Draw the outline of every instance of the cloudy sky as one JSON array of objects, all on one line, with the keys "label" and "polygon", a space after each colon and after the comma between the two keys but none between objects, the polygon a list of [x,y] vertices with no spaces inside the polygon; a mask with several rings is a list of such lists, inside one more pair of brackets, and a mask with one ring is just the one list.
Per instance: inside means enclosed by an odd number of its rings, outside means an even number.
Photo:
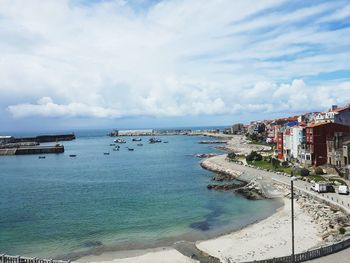
[{"label": "cloudy sky", "polygon": [[327,109],[332,104],[344,105],[350,102],[350,5],[348,1],[211,0],[164,0],[0,0],[0,131],[130,127],[151,127],[213,125],[223,125],[238,121],[276,117],[308,111]]}]

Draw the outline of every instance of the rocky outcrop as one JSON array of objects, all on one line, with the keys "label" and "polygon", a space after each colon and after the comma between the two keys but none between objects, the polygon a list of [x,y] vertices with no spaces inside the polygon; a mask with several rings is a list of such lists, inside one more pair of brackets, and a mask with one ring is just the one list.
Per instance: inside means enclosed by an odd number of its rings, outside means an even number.
[{"label": "rocky outcrop", "polygon": [[242,175],[242,172],[236,171],[230,169],[226,169],[220,165],[214,163],[209,161],[210,160],[204,160],[201,164],[200,163],[201,167],[205,169],[216,173],[219,174],[225,175],[230,178],[235,179],[236,179]]},{"label": "rocky outcrop", "polygon": [[202,144],[225,144],[228,142],[225,140],[209,140],[207,141],[200,141],[197,143]]},{"label": "rocky outcrop", "polygon": [[200,158],[208,158],[213,157],[218,155],[219,154],[211,153],[207,153],[205,154],[196,154],[195,157]]}]

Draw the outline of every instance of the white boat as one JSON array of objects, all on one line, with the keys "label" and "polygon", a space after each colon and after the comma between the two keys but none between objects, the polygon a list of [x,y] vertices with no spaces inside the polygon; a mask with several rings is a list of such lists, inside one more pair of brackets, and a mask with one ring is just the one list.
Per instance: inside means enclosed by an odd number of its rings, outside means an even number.
[{"label": "white boat", "polygon": [[120,138],[116,139],[115,138],[114,142],[119,143],[126,143],[126,141]]}]

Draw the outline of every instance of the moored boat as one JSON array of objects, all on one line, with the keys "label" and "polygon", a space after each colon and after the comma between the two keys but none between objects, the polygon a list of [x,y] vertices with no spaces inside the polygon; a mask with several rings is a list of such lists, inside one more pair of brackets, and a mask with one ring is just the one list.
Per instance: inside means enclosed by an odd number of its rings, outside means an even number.
[{"label": "moored boat", "polygon": [[132,141],[142,141],[142,139],[140,138],[133,138]]},{"label": "moored boat", "polygon": [[115,140],[114,141],[114,142],[119,143],[126,143],[126,141],[120,138],[119,138]]},{"label": "moored boat", "polygon": [[149,139],[149,142],[152,143],[159,143],[163,141],[157,138],[153,137]]}]

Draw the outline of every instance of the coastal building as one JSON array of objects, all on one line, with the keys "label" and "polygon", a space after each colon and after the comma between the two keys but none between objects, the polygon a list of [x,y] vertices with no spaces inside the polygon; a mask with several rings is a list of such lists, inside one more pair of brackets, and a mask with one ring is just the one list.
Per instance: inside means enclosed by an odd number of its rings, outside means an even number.
[{"label": "coastal building", "polygon": [[340,108],[338,108],[334,109],[335,114],[334,118],[334,122],[336,123],[350,126],[350,104],[347,105],[347,106]]},{"label": "coastal building", "polygon": [[241,123],[238,123],[234,124],[231,128],[232,135],[233,134],[240,134],[244,133],[244,125]]},{"label": "coastal building", "polygon": [[240,123],[235,123],[237,124],[234,124],[230,127],[229,128],[225,128],[223,131],[224,134],[244,134],[245,132],[245,128],[244,124]]},{"label": "coastal building", "polygon": [[281,158],[285,161],[290,161],[292,156],[291,154],[292,144],[292,140],[291,131],[292,130],[288,129],[284,132],[283,133],[283,158]]},{"label": "coastal building", "polygon": [[350,126],[350,104],[347,104],[349,105],[340,108],[336,105],[332,105],[331,110],[330,108],[328,112],[323,112],[317,113],[315,117],[314,116],[314,121],[317,123],[328,122],[332,122],[336,123]]},{"label": "coastal building", "polygon": [[251,122],[248,127],[247,132],[247,133],[251,135],[254,134],[260,134],[264,132],[265,132],[265,123],[264,123],[260,121],[253,121],[255,122]]},{"label": "coastal building", "polygon": [[328,160],[327,164],[332,165],[339,167],[345,167],[349,165],[350,145],[350,134],[346,133],[338,132],[336,132],[333,137],[327,138],[327,160]]},{"label": "coastal building", "polygon": [[279,160],[283,160],[283,132],[279,132],[277,135],[277,157]]},{"label": "coastal building", "polygon": [[330,122],[334,122],[335,117],[336,113],[332,111],[328,111],[330,112],[324,112],[318,113],[315,117],[315,122],[318,123]]},{"label": "coastal building", "polygon": [[323,122],[319,123],[314,123],[306,126],[306,134],[305,139],[306,137],[305,143],[300,145],[299,150],[300,162],[309,165],[322,165],[327,163],[327,138],[333,137],[336,132],[350,133],[350,126],[347,126],[330,122]]},{"label": "coastal building", "polygon": [[302,143],[305,143],[305,127],[301,126],[295,126],[291,128],[291,157],[294,159],[298,159],[299,155],[299,148]]}]

